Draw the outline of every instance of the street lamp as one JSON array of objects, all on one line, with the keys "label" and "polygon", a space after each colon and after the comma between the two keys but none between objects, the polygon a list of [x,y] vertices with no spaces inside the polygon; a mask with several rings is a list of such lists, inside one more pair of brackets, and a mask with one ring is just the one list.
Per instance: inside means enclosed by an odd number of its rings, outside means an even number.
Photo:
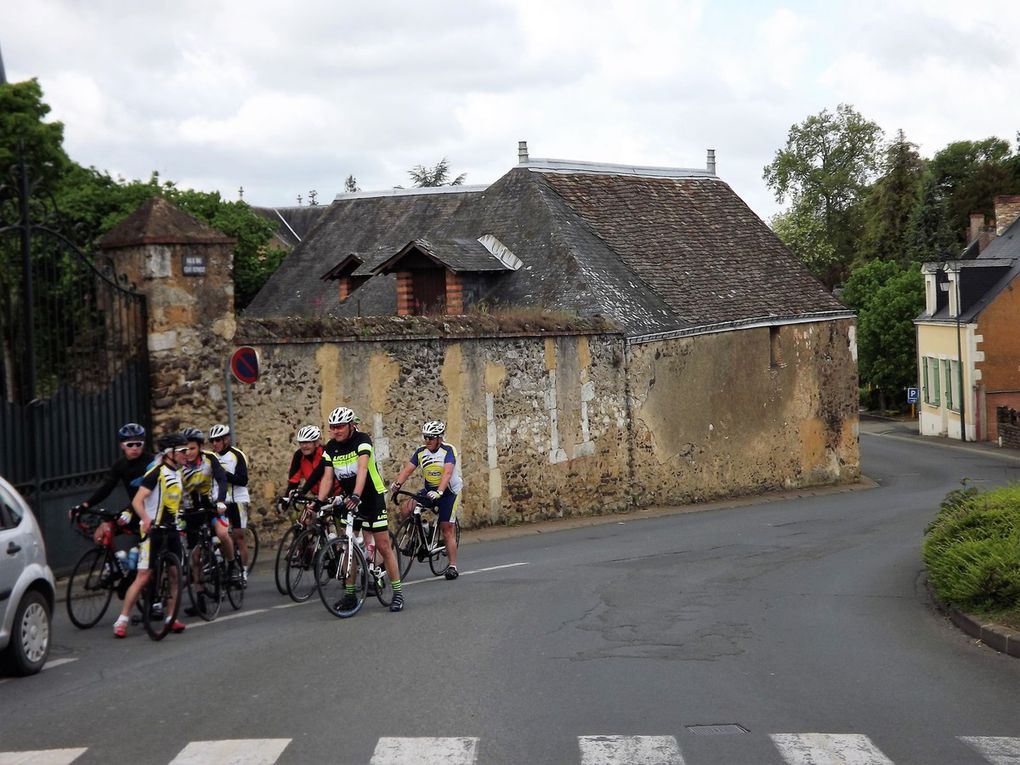
[{"label": "street lamp", "polygon": [[958,388],[960,420],[960,440],[966,442],[966,437],[965,402],[967,397],[964,388],[964,371],[962,355],[961,320],[962,307],[960,296],[960,283],[961,269],[959,265],[947,262],[944,267],[947,277],[950,272],[955,273],[954,284],[956,329],[958,360]]}]

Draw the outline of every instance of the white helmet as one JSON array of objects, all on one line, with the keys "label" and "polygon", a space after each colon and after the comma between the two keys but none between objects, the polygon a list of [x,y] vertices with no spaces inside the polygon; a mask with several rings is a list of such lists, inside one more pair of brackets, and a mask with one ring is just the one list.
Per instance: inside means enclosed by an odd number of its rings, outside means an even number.
[{"label": "white helmet", "polygon": [[428,437],[440,436],[444,435],[446,427],[442,421],[428,421],[422,427],[422,435]]},{"label": "white helmet", "polygon": [[296,439],[298,443],[307,442],[314,442],[319,440],[321,436],[321,432],[319,428],[313,425],[308,425],[301,428],[297,433]]},{"label": "white helmet", "polygon": [[210,440],[221,438],[228,435],[230,433],[230,429],[227,425],[219,424],[215,424],[209,429],[208,436]]},{"label": "white helmet", "polygon": [[338,407],[331,412],[328,418],[328,425],[335,425],[346,424],[355,422],[355,416],[353,411],[346,407]]}]

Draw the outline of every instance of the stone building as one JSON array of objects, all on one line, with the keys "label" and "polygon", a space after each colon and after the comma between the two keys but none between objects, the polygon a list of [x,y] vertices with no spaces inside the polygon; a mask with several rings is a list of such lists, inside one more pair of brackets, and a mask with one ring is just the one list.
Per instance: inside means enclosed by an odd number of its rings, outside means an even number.
[{"label": "stone building", "polygon": [[[293,434],[305,422],[320,423],[339,402],[353,407],[376,442],[384,474],[391,477],[417,441],[421,420],[439,418],[449,422],[449,439],[460,446],[466,478],[465,519],[469,525],[618,510],[627,506],[689,502],[724,495],[859,480],[855,318],[816,282],[767,227],[715,173],[713,157],[707,169],[640,168],[529,158],[523,145],[520,164],[489,186],[363,192],[338,196],[249,306],[236,339],[259,348],[266,377],[238,394],[238,429],[254,451],[269,454],[260,492],[266,499],[280,489]],[[564,317],[561,329],[539,329],[542,317]]]}]

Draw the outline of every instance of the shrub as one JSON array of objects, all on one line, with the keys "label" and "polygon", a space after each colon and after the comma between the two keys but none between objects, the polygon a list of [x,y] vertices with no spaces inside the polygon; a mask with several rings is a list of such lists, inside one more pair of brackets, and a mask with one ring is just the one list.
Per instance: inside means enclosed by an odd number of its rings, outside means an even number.
[{"label": "shrub", "polygon": [[1020,607],[1020,485],[1012,485],[982,493],[964,481],[962,488],[950,492],[943,501],[938,514],[926,531],[923,554],[930,582],[939,598],[961,610],[974,611],[1010,610]]}]

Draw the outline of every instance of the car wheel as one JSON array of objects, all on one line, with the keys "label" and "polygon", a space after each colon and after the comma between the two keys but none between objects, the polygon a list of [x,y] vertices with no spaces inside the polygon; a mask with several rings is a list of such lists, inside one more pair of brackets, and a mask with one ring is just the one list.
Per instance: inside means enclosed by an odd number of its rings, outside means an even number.
[{"label": "car wheel", "polygon": [[48,656],[50,645],[51,611],[48,602],[40,592],[31,589],[23,597],[16,610],[6,657],[10,670],[17,675],[27,675],[39,672],[45,663]]}]

